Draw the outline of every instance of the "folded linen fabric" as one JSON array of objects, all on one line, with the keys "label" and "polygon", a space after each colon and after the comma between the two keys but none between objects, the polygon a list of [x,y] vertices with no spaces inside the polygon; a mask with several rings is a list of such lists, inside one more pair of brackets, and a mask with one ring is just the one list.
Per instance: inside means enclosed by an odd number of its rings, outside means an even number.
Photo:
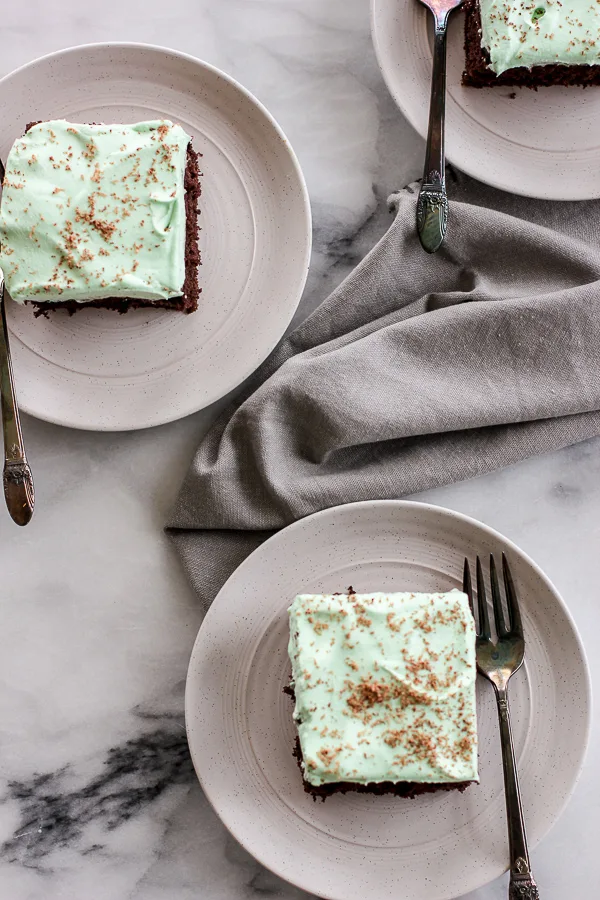
[{"label": "folded linen fabric", "polygon": [[207,607],[232,570],[273,531],[322,508],[362,499],[399,498],[431,487],[476,476],[534,454],[566,446],[600,433],[600,202],[556,203],[510,196],[456,173],[453,181],[449,232],[442,250],[433,256],[423,253],[415,232],[416,185],[411,185],[390,198],[395,217],[387,233],[344,282],[272,354],[200,444],[168,526],[202,602]]}]

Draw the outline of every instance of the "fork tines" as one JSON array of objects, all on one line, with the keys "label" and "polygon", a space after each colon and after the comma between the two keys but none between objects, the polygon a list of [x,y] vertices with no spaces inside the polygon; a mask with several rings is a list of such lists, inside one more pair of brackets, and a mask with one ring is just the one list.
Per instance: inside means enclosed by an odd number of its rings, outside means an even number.
[{"label": "fork tines", "polygon": [[[497,567],[493,554],[490,555],[490,580],[494,617],[497,634],[499,638],[511,635],[522,637],[523,633],[521,616],[514,583],[506,555],[502,552],[502,570],[508,617],[508,622],[505,616],[503,608]],[[477,607],[479,624],[478,635],[485,639],[491,639],[491,632],[485,583],[481,561],[478,555],[476,563]],[[469,599],[472,613],[475,619],[475,608],[471,573],[468,559],[465,559],[463,581],[463,589]]]}]

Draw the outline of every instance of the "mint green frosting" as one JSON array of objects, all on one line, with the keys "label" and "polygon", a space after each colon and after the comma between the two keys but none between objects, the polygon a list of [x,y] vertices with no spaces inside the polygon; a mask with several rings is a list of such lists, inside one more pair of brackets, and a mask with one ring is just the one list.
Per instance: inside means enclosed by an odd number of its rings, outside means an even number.
[{"label": "mint green frosting", "polygon": [[482,35],[482,46],[489,52],[492,69],[497,75],[516,67],[531,67],[549,64],[596,65],[600,62],[600,4],[595,0],[545,0],[541,2],[514,2],[510,0],[480,0]]},{"label": "mint green frosting", "polygon": [[168,121],[152,121],[129,125],[82,125],[61,120],[38,123],[14,143],[7,160],[0,212],[0,261],[11,297],[19,303],[31,299],[43,302],[74,300],[81,302],[112,297],[155,299],[181,296],[185,272],[185,230],[184,175],[189,137],[184,130]]},{"label": "mint green frosting", "polygon": [[435,783],[464,782],[478,779],[475,695],[475,627],[466,595],[456,590],[448,593],[395,593],[298,595],[289,610],[290,628],[289,652],[296,703],[294,715],[302,748],[304,776],[312,785],[344,781],[364,784],[381,781]]}]

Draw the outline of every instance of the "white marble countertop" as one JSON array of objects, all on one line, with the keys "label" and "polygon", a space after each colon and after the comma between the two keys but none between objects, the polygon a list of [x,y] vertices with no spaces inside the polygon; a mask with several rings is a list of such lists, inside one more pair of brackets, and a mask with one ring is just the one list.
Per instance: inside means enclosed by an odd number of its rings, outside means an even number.
[{"label": "white marble countertop", "polygon": [[[213,409],[156,430],[118,435],[78,433],[26,418],[24,428],[37,486],[37,514],[27,530],[18,530],[0,508],[0,741],[0,900],[236,900],[259,894],[290,899],[302,894],[263,869],[230,838],[204,799],[189,762],[183,722],[183,690],[188,658],[200,621],[200,609],[162,529],[195,446],[214,414]],[[149,0],[143,7],[131,0],[112,0],[84,5],[73,0],[26,0],[2,10],[0,75],[37,56],[72,44],[108,40],[133,40],[173,46],[224,68],[258,95],[279,120],[297,152],[306,175],[313,204],[315,249],[309,285],[299,315],[308,313],[365,253],[388,224],[385,196],[419,174],[422,144],[395,108],[381,80],[370,43],[368,0]],[[600,625],[598,550],[600,535],[600,443],[600,439],[473,481],[430,492],[422,498],[471,514],[510,536],[539,562],[564,595],[586,642],[594,679],[600,675],[600,659],[591,636]],[[600,740],[596,729],[584,774],[566,813],[532,856],[542,900],[597,895],[597,843],[600,836]],[[507,896],[504,879],[470,895],[470,900],[498,900]]]}]

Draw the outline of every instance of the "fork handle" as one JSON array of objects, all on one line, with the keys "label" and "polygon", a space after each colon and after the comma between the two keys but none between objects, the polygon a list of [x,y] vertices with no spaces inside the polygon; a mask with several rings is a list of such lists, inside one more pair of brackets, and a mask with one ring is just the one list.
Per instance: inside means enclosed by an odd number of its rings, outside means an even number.
[{"label": "fork handle", "polygon": [[34,509],[34,488],[31,470],[26,457],[20,423],[18,408],[16,403],[4,301],[4,279],[0,270],[0,395],[4,441],[4,459],[3,484],[6,503],[10,515],[14,522],[21,526],[27,525],[32,517]]},{"label": "fork handle", "polygon": [[444,140],[445,118],[446,70],[447,11],[435,16],[432,79],[428,131],[423,178],[417,202],[417,229],[420,241],[426,252],[432,253],[438,250],[446,235],[448,216],[448,204],[445,181],[445,157]]},{"label": "fork handle", "polygon": [[531,872],[525,829],[512,734],[507,689],[496,687],[496,693],[501,741],[510,859],[509,900],[539,900],[538,889]]}]

